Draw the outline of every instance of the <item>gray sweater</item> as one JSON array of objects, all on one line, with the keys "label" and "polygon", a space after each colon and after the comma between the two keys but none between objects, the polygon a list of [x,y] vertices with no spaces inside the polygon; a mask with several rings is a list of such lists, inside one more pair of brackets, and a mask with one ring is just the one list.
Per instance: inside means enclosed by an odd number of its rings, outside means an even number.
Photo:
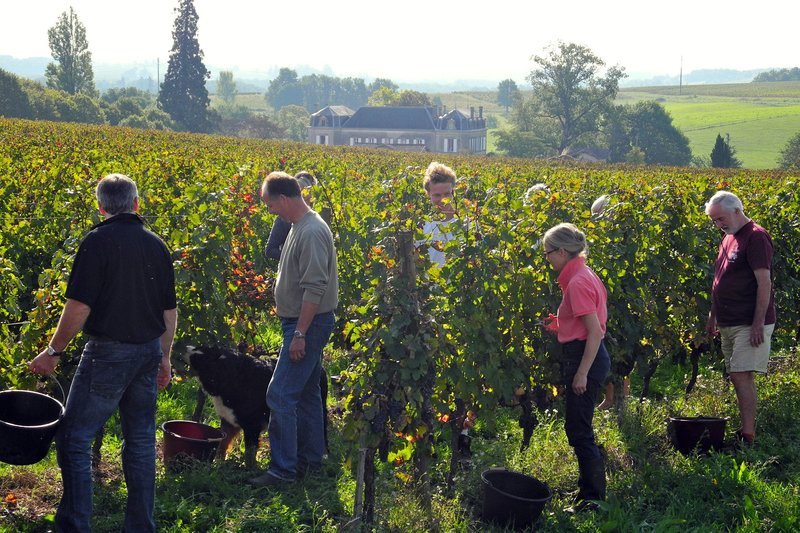
[{"label": "gray sweater", "polygon": [[338,280],[336,252],[331,231],[327,225],[315,211],[309,211],[302,219],[293,224],[282,250],[278,270],[278,275],[274,292],[278,317],[290,318],[299,317],[303,301],[319,304],[317,314],[335,310],[338,304]]}]

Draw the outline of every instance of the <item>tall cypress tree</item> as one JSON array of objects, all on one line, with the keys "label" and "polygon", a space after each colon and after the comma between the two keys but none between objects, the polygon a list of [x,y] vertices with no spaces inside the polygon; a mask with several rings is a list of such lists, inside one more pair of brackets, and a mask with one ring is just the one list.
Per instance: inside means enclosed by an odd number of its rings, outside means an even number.
[{"label": "tall cypress tree", "polygon": [[208,119],[208,107],[210,102],[205,84],[210,75],[203,62],[203,54],[197,39],[197,28],[198,16],[192,0],[179,0],[179,5],[175,10],[178,14],[174,24],[173,35],[174,42],[170,55],[167,71],[159,93],[158,101],[161,107],[175,121],[188,131],[202,132],[209,131],[211,126]]},{"label": "tall cypress tree", "polygon": [[730,144],[729,140],[724,139],[719,133],[715,141],[715,145],[710,155],[712,168],[737,168],[741,167],[741,162],[735,155],[736,151]]}]

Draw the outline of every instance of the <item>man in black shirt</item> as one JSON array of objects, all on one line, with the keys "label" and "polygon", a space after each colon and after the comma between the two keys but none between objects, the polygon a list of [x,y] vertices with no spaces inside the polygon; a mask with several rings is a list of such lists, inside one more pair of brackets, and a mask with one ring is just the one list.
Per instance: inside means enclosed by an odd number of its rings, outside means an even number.
[{"label": "man in black shirt", "polygon": [[155,531],[154,512],[155,488],[155,417],[157,391],[166,387],[171,378],[170,353],[177,320],[174,274],[170,255],[164,243],[144,226],[143,220],[136,214],[139,208],[138,190],[132,179],[120,174],[111,174],[101,179],[96,190],[99,209],[105,220],[94,226],[83,240],[75,257],[66,292],[66,302],[56,331],[46,348],[28,366],[36,374],[52,374],[70,341],[83,329],[88,338],[68,395],[65,414],[55,438],[64,491],[55,517],[59,531],[89,531],[92,511],[91,442],[115,410],[119,408],[124,441],[122,459],[128,494],[124,530],[140,532]]}]

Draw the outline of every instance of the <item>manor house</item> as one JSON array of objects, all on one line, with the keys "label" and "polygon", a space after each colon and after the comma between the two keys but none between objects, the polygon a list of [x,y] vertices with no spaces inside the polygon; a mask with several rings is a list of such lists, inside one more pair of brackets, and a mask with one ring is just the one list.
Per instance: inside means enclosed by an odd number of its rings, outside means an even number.
[{"label": "manor house", "polygon": [[471,106],[468,116],[464,111],[454,109],[448,112],[446,108],[422,107],[361,107],[355,112],[345,106],[328,106],[312,114],[308,131],[308,141],[315,144],[360,146],[410,151],[424,151],[444,153],[465,153],[486,154],[487,131],[482,106],[477,111]]}]

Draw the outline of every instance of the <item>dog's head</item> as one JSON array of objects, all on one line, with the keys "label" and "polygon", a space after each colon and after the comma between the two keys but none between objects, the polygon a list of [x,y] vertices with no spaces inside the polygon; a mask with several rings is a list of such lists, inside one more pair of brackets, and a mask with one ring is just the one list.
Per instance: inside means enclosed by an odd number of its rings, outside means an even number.
[{"label": "dog's head", "polygon": [[183,356],[188,365],[191,370],[191,374],[197,376],[204,390],[211,395],[217,395],[221,392],[218,390],[221,380],[225,378],[226,372],[226,367],[230,365],[231,359],[236,357],[236,354],[220,347],[198,346],[187,346]]}]

